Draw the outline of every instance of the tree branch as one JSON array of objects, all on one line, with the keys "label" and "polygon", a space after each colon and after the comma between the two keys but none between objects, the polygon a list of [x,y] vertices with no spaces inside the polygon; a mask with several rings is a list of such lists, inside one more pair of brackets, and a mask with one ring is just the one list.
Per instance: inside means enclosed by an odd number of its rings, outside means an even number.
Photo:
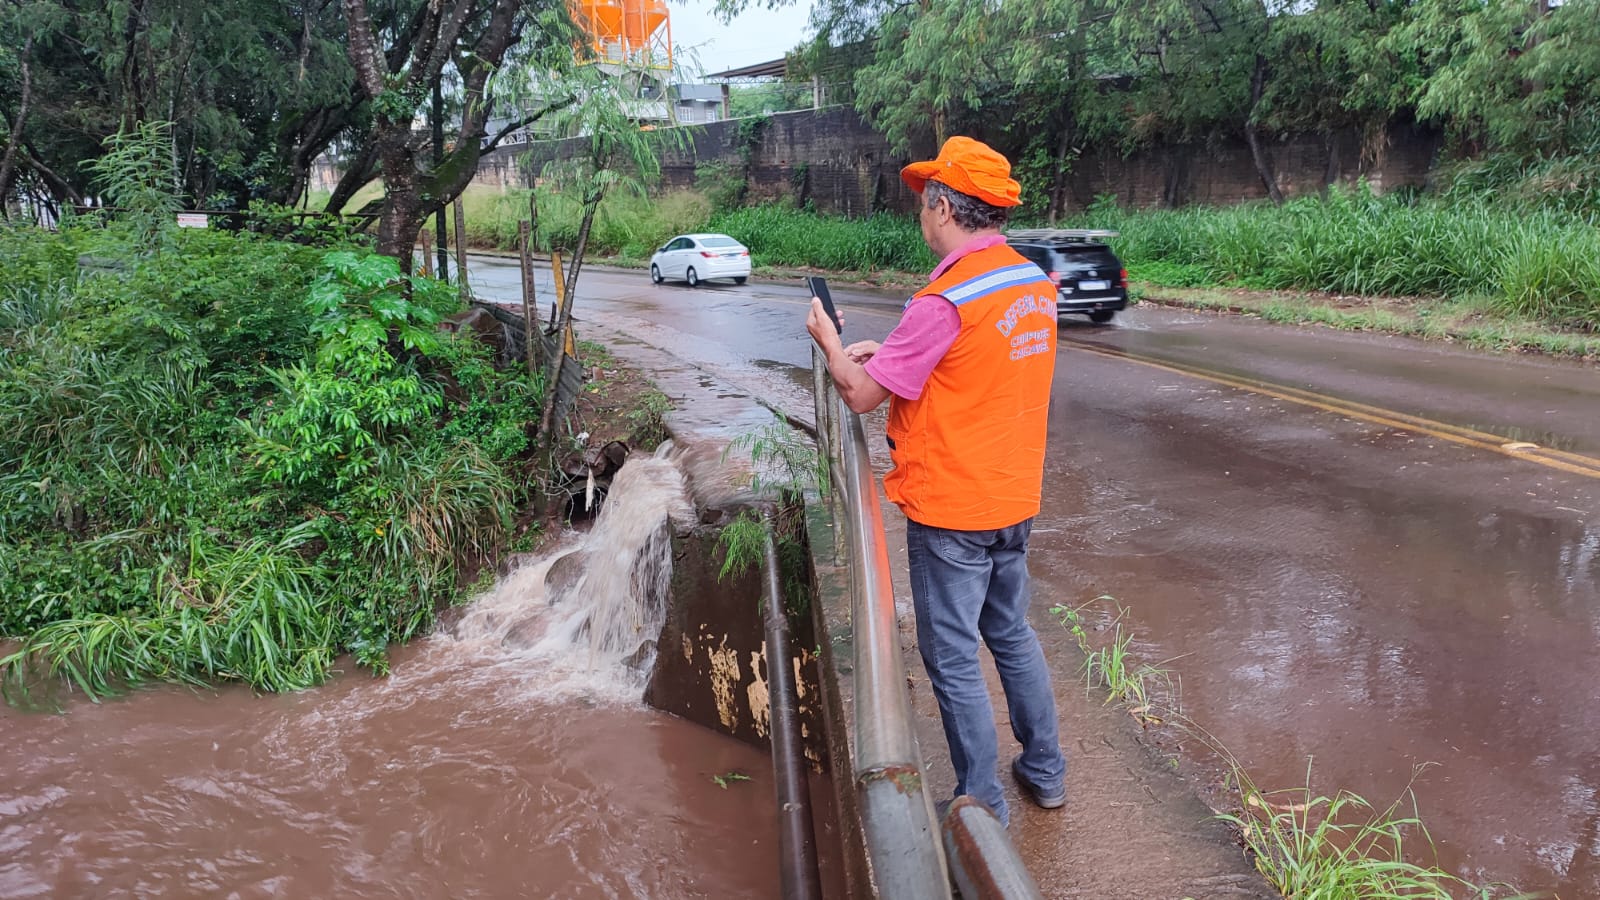
[{"label": "tree branch", "polygon": [[31,72],[30,61],[33,38],[30,34],[25,40],[19,58],[21,79],[19,109],[12,126],[3,157],[0,157],[0,215],[4,215],[5,201],[10,195],[13,185],[18,144],[21,140],[31,101]]},{"label": "tree branch", "polygon": [[375,100],[385,91],[386,81],[372,28],[371,21],[365,0],[342,0],[349,34],[349,54],[359,82],[370,98]]},{"label": "tree branch", "polygon": [[508,124],[485,143],[482,153],[487,153],[497,148],[501,141],[514,132],[529,125],[547,115],[567,107],[576,101],[576,97],[569,97],[561,101],[549,105],[537,112]]}]

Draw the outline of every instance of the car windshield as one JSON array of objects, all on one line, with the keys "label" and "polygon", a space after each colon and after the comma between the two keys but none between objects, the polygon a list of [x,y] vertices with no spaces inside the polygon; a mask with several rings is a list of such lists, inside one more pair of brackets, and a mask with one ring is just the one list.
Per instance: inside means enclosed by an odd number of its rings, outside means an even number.
[{"label": "car windshield", "polygon": [[708,247],[737,247],[742,246],[736,241],[727,237],[708,237],[700,239],[701,244]]}]

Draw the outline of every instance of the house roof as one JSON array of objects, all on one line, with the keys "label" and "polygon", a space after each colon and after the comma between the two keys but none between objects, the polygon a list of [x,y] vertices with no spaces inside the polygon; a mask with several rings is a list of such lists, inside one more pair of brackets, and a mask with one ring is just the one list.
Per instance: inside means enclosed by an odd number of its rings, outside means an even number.
[{"label": "house roof", "polygon": [[775,78],[784,77],[787,73],[787,61],[784,57],[776,60],[764,62],[711,74],[706,76],[709,79]]}]

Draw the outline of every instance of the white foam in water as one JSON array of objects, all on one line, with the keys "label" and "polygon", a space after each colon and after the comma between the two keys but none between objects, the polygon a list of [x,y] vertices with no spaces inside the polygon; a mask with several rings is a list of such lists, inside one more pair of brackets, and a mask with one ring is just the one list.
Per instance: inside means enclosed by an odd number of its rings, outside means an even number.
[{"label": "white foam in water", "polygon": [[694,515],[683,475],[666,444],[652,457],[631,457],[617,472],[591,529],[585,534],[569,534],[555,549],[516,568],[477,599],[451,632],[436,639],[456,645],[498,669],[509,662],[522,670],[539,696],[637,701],[654,660],[654,645],[664,621],[671,573],[671,538],[673,521],[691,525]]}]

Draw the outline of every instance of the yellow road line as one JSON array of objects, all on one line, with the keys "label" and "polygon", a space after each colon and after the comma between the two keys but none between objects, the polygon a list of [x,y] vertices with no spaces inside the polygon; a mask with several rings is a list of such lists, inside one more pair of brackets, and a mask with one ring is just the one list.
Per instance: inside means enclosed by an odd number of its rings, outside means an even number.
[{"label": "yellow road line", "polygon": [[1511,440],[1504,437],[1369,405],[1328,396],[1296,388],[1227,375],[1183,364],[1153,359],[1121,350],[1062,340],[1059,346],[1121,360],[1275,398],[1320,410],[1398,429],[1417,432],[1450,442],[1534,463],[1573,474],[1600,479],[1600,459]]}]

